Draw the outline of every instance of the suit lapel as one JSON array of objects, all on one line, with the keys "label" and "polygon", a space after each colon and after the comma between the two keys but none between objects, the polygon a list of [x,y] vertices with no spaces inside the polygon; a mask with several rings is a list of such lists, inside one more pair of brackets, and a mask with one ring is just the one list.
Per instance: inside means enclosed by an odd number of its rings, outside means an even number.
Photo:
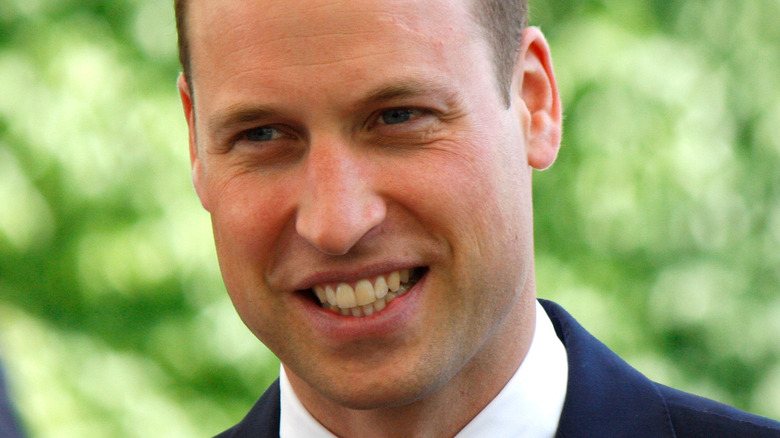
[{"label": "suit lapel", "polygon": [[567,350],[569,369],[567,393],[556,437],[615,437],[620,436],[643,437],[675,437],[668,410],[663,398],[653,383],[621,359],[582,327],[563,308],[552,302],[540,300],[553,323],[556,332]]}]

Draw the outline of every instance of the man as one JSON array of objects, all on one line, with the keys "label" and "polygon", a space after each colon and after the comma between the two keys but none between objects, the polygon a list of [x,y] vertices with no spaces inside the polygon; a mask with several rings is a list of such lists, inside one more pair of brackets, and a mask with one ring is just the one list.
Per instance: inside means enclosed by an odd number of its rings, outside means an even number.
[{"label": "man", "polygon": [[203,206],[211,214],[219,262],[229,295],[245,324],[282,360],[281,376],[241,423],[221,436],[438,436],[780,436],[779,424],[648,382],[589,335],[557,305],[536,302],[532,233],[531,171],[553,164],[561,137],[561,107],[548,45],[539,29],[525,26],[525,2],[470,0],[382,1],[366,0],[179,0],[176,7],[184,72],[178,83],[189,128],[193,182]]}]

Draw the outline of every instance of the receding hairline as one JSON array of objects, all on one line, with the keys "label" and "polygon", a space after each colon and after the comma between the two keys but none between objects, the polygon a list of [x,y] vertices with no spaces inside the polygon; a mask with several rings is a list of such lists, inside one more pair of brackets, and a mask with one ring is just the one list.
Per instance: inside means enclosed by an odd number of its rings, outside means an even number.
[{"label": "receding hairline", "polygon": [[[470,3],[470,12],[475,22],[482,31],[483,37],[491,48],[493,59],[494,78],[504,101],[508,106],[511,81],[517,55],[522,38],[522,32],[528,24],[528,13],[527,0],[464,0]],[[187,34],[187,22],[188,7],[191,0],[174,0],[174,5],[178,38],[179,58],[190,93],[194,99],[194,94],[190,47],[190,41]]]}]

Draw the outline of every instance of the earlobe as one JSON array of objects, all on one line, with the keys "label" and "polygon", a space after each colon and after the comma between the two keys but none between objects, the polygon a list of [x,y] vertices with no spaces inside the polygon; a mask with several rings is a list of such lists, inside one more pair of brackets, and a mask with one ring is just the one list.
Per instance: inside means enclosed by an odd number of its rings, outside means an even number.
[{"label": "earlobe", "polygon": [[179,93],[188,127],[189,136],[189,151],[191,166],[191,173],[194,188],[204,208],[209,211],[207,197],[203,185],[203,170],[197,147],[194,108],[194,102],[192,98],[191,88],[187,82],[185,74],[181,73],[178,78],[177,83]]},{"label": "earlobe", "polygon": [[524,32],[518,59],[513,92],[521,98],[519,109],[523,118],[527,145],[528,163],[533,167],[540,170],[549,167],[555,161],[560,146],[562,126],[562,110],[549,47],[541,31],[535,27],[529,27]]}]

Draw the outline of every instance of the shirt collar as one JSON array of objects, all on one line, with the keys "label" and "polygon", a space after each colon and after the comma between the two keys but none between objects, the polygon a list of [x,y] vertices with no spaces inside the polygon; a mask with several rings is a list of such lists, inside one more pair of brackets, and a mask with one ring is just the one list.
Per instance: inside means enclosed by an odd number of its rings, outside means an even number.
[{"label": "shirt collar", "polygon": [[535,331],[530,348],[519,368],[498,395],[468,424],[455,437],[460,438],[474,438],[478,437],[505,438],[522,436],[532,438],[551,438],[555,435],[565,400],[568,376],[568,362],[566,350],[557,336],[550,319],[537,301]]},{"label": "shirt collar", "polygon": [[[568,364],[566,351],[556,334],[549,317],[537,301],[535,330],[531,345],[527,354],[517,371],[495,398],[457,434],[455,438],[473,438],[489,436],[493,438],[505,438],[521,436],[532,438],[554,438],[562,411],[567,387]],[[281,404],[280,427],[280,438],[331,438],[336,437],[314,419],[296,396],[282,367],[280,367],[280,400]]]},{"label": "shirt collar", "polygon": [[295,393],[284,370],[284,366],[280,366],[280,402],[281,406],[280,413],[280,427],[279,432],[280,438],[332,438],[337,437],[331,433],[314,418],[303,405]]}]

